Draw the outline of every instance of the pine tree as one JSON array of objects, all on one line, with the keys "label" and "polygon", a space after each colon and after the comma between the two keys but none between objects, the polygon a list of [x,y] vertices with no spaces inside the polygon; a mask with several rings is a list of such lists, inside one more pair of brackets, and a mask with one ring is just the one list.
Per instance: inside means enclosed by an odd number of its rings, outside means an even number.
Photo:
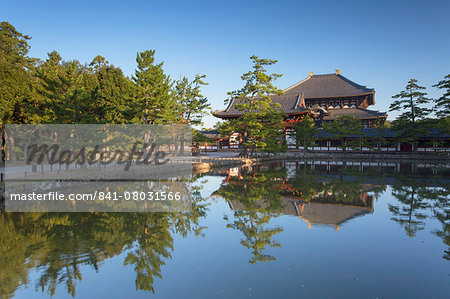
[{"label": "pine tree", "polygon": [[15,27],[7,22],[0,22],[0,115],[1,155],[0,165],[6,158],[5,143],[6,137],[4,123],[28,123],[31,117],[26,112],[24,103],[30,99],[32,94],[32,80],[31,75],[34,65],[34,60],[28,57],[30,47],[28,43],[31,37],[23,34],[16,30]]},{"label": "pine tree", "polygon": [[411,79],[406,86],[406,89],[402,91],[398,94],[391,98],[396,99],[390,106],[390,111],[399,111],[406,110],[397,119],[397,121],[410,122],[414,123],[420,120],[424,119],[430,114],[431,110],[427,108],[422,107],[421,105],[429,103],[430,99],[426,98],[427,93],[421,91],[427,88],[418,85],[416,79]]},{"label": "pine tree", "polygon": [[89,72],[88,68],[80,64],[77,60],[67,61],[63,61],[60,55],[55,51],[48,54],[49,57],[37,71],[37,76],[40,80],[40,85],[37,90],[45,99],[49,110],[47,117],[48,122],[55,123],[71,124],[78,123],[96,123],[95,109],[96,105],[96,99],[93,94],[96,85],[94,75]]},{"label": "pine tree", "polygon": [[109,64],[104,57],[98,55],[90,64],[95,75],[96,81],[96,87],[93,96],[96,100],[95,110],[96,118],[98,123],[128,123],[134,116],[129,114],[129,113],[135,94],[135,87],[132,81],[124,75],[121,69]]},{"label": "pine tree", "polygon": [[286,149],[286,144],[283,139],[284,118],[285,114],[282,112],[278,103],[273,103],[270,96],[284,93],[272,84],[281,74],[267,74],[265,67],[275,64],[278,60],[261,59],[254,55],[250,57],[253,63],[252,70],[242,75],[240,78],[246,82],[243,88],[229,93],[230,99],[236,101],[236,108],[244,114],[239,118],[227,121],[221,126],[223,131],[231,131],[239,133],[242,137],[241,147],[243,150],[243,155],[246,156],[250,148],[253,152],[256,150],[262,150],[271,153],[277,152]]},{"label": "pine tree", "polygon": [[172,83],[170,77],[165,74],[162,68],[163,62],[155,65],[155,57],[154,59],[155,50],[148,50],[143,52],[138,53],[136,60],[138,65],[135,74],[132,78],[136,85],[138,90],[138,95],[136,100],[133,104],[132,110],[134,115],[133,120],[134,122],[141,123],[144,121],[150,123],[169,123],[175,120],[175,113],[174,109],[175,105],[174,101],[171,95],[171,91]]},{"label": "pine tree", "polygon": [[422,121],[431,113],[431,109],[422,106],[427,104],[431,101],[426,97],[427,93],[421,91],[427,88],[418,85],[416,79],[410,79],[405,89],[391,98],[396,99],[390,106],[390,111],[403,111],[393,123],[394,127],[397,131],[397,138],[401,141],[412,142],[413,146],[413,151],[417,151],[417,142],[418,136],[424,133],[426,129],[425,126],[418,124],[418,122]]},{"label": "pine tree", "polygon": [[31,87],[31,73],[30,71],[33,67],[33,60],[27,56],[30,48],[28,41],[32,38],[17,31],[14,26],[6,22],[1,22],[0,25],[0,126],[6,122],[12,121],[17,122],[25,121],[23,118],[21,106],[23,100],[30,97]]},{"label": "pine tree", "polygon": [[201,94],[201,87],[208,84],[202,80],[207,77],[204,75],[198,75],[198,73],[193,81],[189,81],[188,78],[184,77],[177,82],[174,91],[174,95],[177,102],[177,122],[185,124],[200,125],[202,124],[202,118],[207,112],[206,110],[210,108],[207,98]]},{"label": "pine tree", "polygon": [[432,87],[436,87],[442,90],[444,90],[444,94],[439,98],[434,100],[435,105],[434,108],[435,112],[436,110],[436,115],[441,118],[445,118],[450,116],[450,74],[449,74],[443,78],[445,79],[440,81]]}]

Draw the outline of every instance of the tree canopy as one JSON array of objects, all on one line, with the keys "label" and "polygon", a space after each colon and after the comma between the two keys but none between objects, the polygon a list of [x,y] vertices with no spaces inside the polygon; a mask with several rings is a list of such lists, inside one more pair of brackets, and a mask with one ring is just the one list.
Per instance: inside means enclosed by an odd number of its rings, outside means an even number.
[{"label": "tree canopy", "polygon": [[443,80],[440,81],[432,87],[436,87],[444,91],[443,95],[437,99],[435,101],[434,111],[436,111],[436,115],[441,118],[445,118],[450,116],[450,74],[449,74],[445,76]]},{"label": "tree canopy", "polygon": [[250,149],[254,152],[256,150],[262,150],[270,153],[282,150],[285,146],[283,139],[283,122],[285,114],[281,110],[279,104],[272,102],[271,95],[284,93],[272,84],[274,81],[282,75],[274,73],[268,75],[265,67],[275,64],[278,60],[264,59],[254,55],[250,57],[253,63],[252,70],[242,75],[241,79],[245,82],[243,88],[227,93],[230,97],[227,101],[234,100],[238,101],[236,108],[243,113],[243,116],[232,120],[225,121],[220,128],[223,133],[229,133],[233,132],[240,133],[242,137],[241,147],[245,157]]},{"label": "tree canopy", "polygon": [[353,138],[348,141],[349,137],[355,137],[361,136],[361,131],[363,127],[362,123],[359,119],[352,115],[343,115],[336,118],[333,122],[325,123],[323,127],[327,131],[333,135],[333,137],[341,141],[341,147],[343,151],[346,151],[348,147],[357,148],[361,146],[361,140]]},{"label": "tree canopy", "polygon": [[120,68],[109,63],[105,57],[98,55],[88,64],[84,64],[77,60],[65,60],[55,51],[49,52],[45,61],[28,56],[30,48],[29,42],[30,37],[19,32],[9,23],[3,21],[0,25],[0,125],[6,123],[60,123],[64,124],[85,123],[183,123],[199,125],[209,106],[207,98],[202,95],[202,87],[207,84],[204,80],[207,75],[197,75],[192,82],[185,78],[175,81],[163,71],[164,62],[156,63],[155,50],[147,50],[136,54],[137,69],[131,78],[124,75]]}]

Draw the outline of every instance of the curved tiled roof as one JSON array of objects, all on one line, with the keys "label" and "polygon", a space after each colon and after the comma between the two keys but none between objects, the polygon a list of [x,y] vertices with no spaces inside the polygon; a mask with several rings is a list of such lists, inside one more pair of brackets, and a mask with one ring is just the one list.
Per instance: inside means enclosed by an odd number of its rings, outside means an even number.
[{"label": "curved tiled roof", "polygon": [[340,108],[338,109],[330,109],[328,110],[329,114],[324,116],[324,120],[333,120],[342,115],[351,115],[361,119],[367,119],[380,118],[387,117],[387,113],[361,108]]},{"label": "curved tiled roof", "polygon": [[[332,74],[312,75],[285,90],[283,95],[275,95],[271,96],[272,101],[280,104],[283,112],[292,115],[305,113],[308,109],[301,106],[305,99],[339,98],[340,97],[345,98],[359,96],[367,96],[366,100],[369,105],[374,105],[374,90],[358,84],[337,73]],[[387,117],[388,114],[361,108],[344,108],[342,109],[329,109],[330,114],[325,116],[324,120],[332,120],[340,115],[351,114],[361,119],[368,118]],[[228,107],[222,111],[214,111],[213,115],[217,117],[238,117],[244,114],[234,106],[242,100],[233,98]]]},{"label": "curved tiled roof", "polygon": [[[308,109],[300,106],[301,104],[301,96],[297,94],[298,95],[289,94],[291,95],[281,95],[271,96],[272,103],[279,103],[282,111],[288,114],[293,114],[306,112]],[[212,114],[219,117],[221,116],[230,117],[235,117],[243,115],[243,113],[237,109],[235,105],[240,103],[243,100],[239,99],[233,99],[229,105],[226,110],[220,111],[216,111]]]},{"label": "curved tiled roof", "polygon": [[313,75],[284,90],[284,94],[299,94],[303,92],[305,99],[320,98],[326,98],[339,97],[363,95],[374,93],[374,89],[367,88],[354,82],[339,74],[325,74],[321,75]]}]

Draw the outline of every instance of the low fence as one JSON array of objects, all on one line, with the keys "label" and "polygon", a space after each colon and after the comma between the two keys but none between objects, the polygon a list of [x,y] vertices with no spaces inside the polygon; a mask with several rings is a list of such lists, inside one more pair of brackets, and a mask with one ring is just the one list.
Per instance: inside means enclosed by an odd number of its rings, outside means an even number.
[{"label": "low fence", "polygon": [[199,145],[199,149],[204,152],[207,151],[215,151],[224,150],[228,150],[232,149],[235,150],[239,149],[239,144],[233,144],[224,146],[210,145]]},{"label": "low fence", "polygon": [[[347,148],[346,151],[349,152],[387,152],[391,153],[398,152],[411,152],[411,150],[402,150],[399,146],[395,147],[391,146],[389,147],[385,147],[375,147],[371,148],[367,147],[355,148]],[[199,145],[200,152],[213,152],[225,150],[225,151],[230,150],[234,151],[239,150],[239,144],[235,144],[219,146],[217,145]],[[342,148],[338,146],[333,146],[320,146],[308,147],[308,151],[314,151],[337,152],[343,152]],[[450,148],[440,147],[418,147],[416,152],[424,153],[450,152]],[[288,145],[288,150],[293,152],[298,151],[304,151],[304,146]]]},{"label": "low fence", "polygon": [[[413,151],[402,150],[397,147],[376,147],[374,148],[363,147],[359,148],[346,148],[346,152],[403,152],[401,153],[409,152]],[[308,151],[315,151],[336,152],[343,152],[343,149],[341,147],[333,146],[315,146],[313,147],[308,147]],[[450,152],[450,148],[426,147],[418,147],[416,152],[423,153]],[[301,146],[289,145],[288,148],[291,151],[303,151],[305,147]]]}]

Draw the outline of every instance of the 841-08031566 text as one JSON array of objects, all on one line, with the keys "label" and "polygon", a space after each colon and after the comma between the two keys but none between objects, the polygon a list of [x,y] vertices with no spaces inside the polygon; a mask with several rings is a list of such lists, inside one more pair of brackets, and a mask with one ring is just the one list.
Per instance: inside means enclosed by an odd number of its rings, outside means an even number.
[{"label": "841-08031566 text", "polygon": [[65,194],[61,192],[51,192],[43,193],[38,193],[34,192],[30,193],[14,193],[10,194],[10,200],[17,201],[63,201],[68,200],[75,201],[93,201],[97,200],[104,201],[113,201],[124,200],[128,201],[132,200],[139,201],[137,200],[160,201],[179,201],[181,198],[181,192],[163,191],[154,192],[156,191],[142,192],[135,191],[113,192],[96,191],[92,193],[75,193]]}]

